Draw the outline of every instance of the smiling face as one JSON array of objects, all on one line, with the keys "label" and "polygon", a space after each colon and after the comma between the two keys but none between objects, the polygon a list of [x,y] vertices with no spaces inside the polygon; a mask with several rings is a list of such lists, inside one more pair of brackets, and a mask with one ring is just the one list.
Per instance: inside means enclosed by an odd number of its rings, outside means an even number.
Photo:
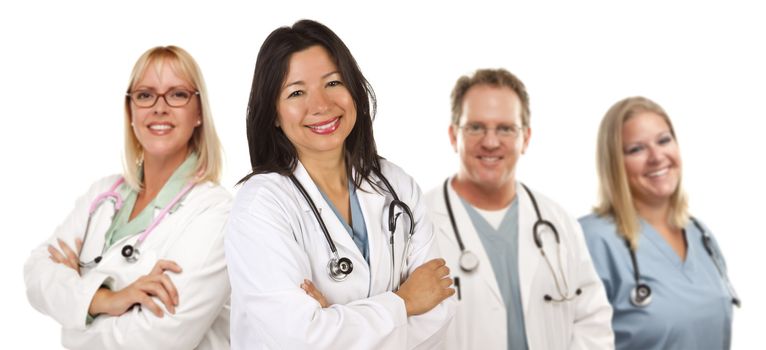
[{"label": "smiling face", "polygon": [[326,49],[318,44],[293,54],[289,62],[289,68],[277,101],[278,125],[297,150],[299,159],[307,157],[336,157],[342,159],[344,141],[354,127],[357,113],[353,99],[345,84],[340,72]]},{"label": "smiling face", "polygon": [[[464,181],[474,186],[490,190],[504,187],[515,181],[515,167],[522,153],[526,150],[531,132],[529,128],[522,128],[522,104],[516,93],[509,88],[480,84],[470,88],[465,95],[462,104],[462,114],[458,120],[459,126],[450,126],[450,137],[453,147],[459,154],[461,163],[457,178],[458,181]],[[513,133],[498,133],[498,129],[506,131],[512,129],[518,131]],[[483,128],[487,131],[483,134],[469,131]]]},{"label": "smiling face", "polygon": [[662,204],[669,203],[671,197],[679,186],[681,170],[681,161],[678,146],[669,126],[663,117],[653,112],[642,112],[634,115],[625,121],[622,131],[622,142],[625,169],[630,189],[635,201],[647,204]]},{"label": "smiling face", "polygon": [[[164,98],[160,96],[152,107],[140,107],[131,99],[130,108],[132,128],[135,135],[143,149],[145,158],[170,159],[185,158],[188,152],[189,141],[195,129],[201,122],[201,116],[199,98],[193,95],[186,105],[178,107],[170,107],[165,100],[179,99],[178,91],[195,92],[195,88],[190,82],[179,76],[169,64],[161,62],[149,65],[131,89],[132,93],[139,91],[150,91],[156,95],[167,94]],[[135,94],[139,98],[143,98],[147,94]],[[170,96],[173,90],[176,95]]]}]

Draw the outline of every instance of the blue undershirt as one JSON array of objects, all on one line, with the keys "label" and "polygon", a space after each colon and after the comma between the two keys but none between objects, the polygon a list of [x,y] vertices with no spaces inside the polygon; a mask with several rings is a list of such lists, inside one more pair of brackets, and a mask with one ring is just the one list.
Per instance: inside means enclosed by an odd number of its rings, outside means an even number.
[{"label": "blue undershirt", "polygon": [[369,266],[369,252],[368,235],[363,214],[356,193],[356,188],[353,182],[349,180],[348,186],[350,207],[351,209],[351,226],[348,225],[339,211],[323,191],[320,188],[319,191],[346,230],[351,236],[354,242],[359,249]]}]

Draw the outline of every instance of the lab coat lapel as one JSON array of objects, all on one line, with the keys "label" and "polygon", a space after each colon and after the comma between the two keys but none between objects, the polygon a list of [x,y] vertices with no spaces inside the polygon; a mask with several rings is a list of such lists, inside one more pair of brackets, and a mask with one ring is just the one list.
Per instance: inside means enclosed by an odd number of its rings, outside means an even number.
[{"label": "lab coat lapel", "polygon": [[[470,251],[476,254],[479,260],[479,264],[475,272],[480,274],[482,278],[497,300],[498,304],[505,305],[499,289],[493,268],[482,242],[460,198],[451,186],[447,186],[449,187],[448,195],[450,196],[450,201],[457,226],[466,250]],[[449,220],[446,205],[442,207],[444,216]]]},{"label": "lab coat lapel", "polygon": [[[537,218],[531,201],[528,194],[517,181],[516,188],[517,196],[519,200],[518,245],[518,253],[519,279],[521,296],[521,300],[523,307],[524,316],[526,319],[529,308],[530,297],[533,293],[532,289],[536,270],[537,271],[541,256],[534,241],[533,232],[533,225]],[[544,209],[540,208],[541,212]]]},{"label": "lab coat lapel", "polygon": [[[381,194],[367,182],[363,181],[356,193],[365,219],[365,223],[368,235],[370,271],[374,271],[373,275],[377,274],[381,276],[390,276],[390,255],[385,248],[389,248],[389,232],[384,226],[387,222],[387,204],[391,201],[390,197]],[[375,278],[372,282],[384,282],[389,283],[388,279],[383,280],[379,278]],[[401,244],[400,235],[396,236],[396,244]],[[372,286],[372,290],[379,290],[380,285]],[[380,186],[384,186],[380,181],[374,181]],[[388,285],[381,286],[385,289]],[[374,180],[378,177],[372,176]],[[380,220],[377,218],[385,218]]]},{"label": "lab coat lapel", "polygon": [[[354,261],[364,261],[364,257],[344,227],[322,195],[303,165],[299,161],[293,174],[303,186],[308,194],[314,202],[341,257],[352,254],[354,255]],[[296,198],[304,210],[316,224],[318,234],[323,234],[320,225],[314,217],[309,205],[300,193],[298,189],[294,188],[296,194]],[[358,264],[354,263],[355,270]]]}]

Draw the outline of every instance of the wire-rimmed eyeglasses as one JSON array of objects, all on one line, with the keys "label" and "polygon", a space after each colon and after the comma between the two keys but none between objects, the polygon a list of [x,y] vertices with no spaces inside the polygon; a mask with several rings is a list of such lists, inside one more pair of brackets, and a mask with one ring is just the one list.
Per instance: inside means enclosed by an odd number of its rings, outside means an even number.
[{"label": "wire-rimmed eyeglasses", "polygon": [[490,130],[494,131],[496,136],[502,138],[514,138],[520,133],[521,127],[515,124],[505,125],[499,125],[495,127],[488,127],[481,123],[467,123],[467,124],[457,127],[462,130],[465,136],[470,137],[482,137],[486,135]]}]

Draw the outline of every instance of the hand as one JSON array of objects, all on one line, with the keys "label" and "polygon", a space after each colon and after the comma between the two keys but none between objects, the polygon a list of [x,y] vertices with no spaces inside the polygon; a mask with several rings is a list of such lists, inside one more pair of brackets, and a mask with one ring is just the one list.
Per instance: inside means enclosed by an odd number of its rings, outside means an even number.
[{"label": "hand", "polygon": [[52,245],[48,245],[48,251],[51,255],[48,257],[56,263],[59,263],[71,268],[76,271],[79,276],[80,271],[79,260],[79,253],[81,252],[83,243],[81,239],[75,238],[75,244],[76,252],[69,247],[65,242],[60,239],[57,239],[61,252]]},{"label": "hand", "polygon": [[407,279],[395,293],[404,300],[407,313],[408,316],[419,315],[429,311],[445,299],[455,294],[455,289],[449,287],[454,283],[449,276],[449,270],[444,259],[438,258],[427,262],[415,269],[411,276]]},{"label": "hand", "polygon": [[165,271],[179,273],[183,270],[175,262],[166,260],[159,260],[149,274],[140,277],[134,282],[121,290],[114,292],[105,288],[99,289],[94,296],[88,311],[90,315],[107,314],[113,316],[119,316],[125,313],[136,304],[148,309],[158,317],[163,317],[163,311],[151,298],[157,296],[171,314],[175,314],[175,308],[179,302],[179,296],[176,288]]},{"label": "hand", "polygon": [[319,302],[322,308],[325,308],[329,306],[328,302],[321,292],[320,292],[310,280],[304,279],[304,282],[300,286],[307,294]]}]

